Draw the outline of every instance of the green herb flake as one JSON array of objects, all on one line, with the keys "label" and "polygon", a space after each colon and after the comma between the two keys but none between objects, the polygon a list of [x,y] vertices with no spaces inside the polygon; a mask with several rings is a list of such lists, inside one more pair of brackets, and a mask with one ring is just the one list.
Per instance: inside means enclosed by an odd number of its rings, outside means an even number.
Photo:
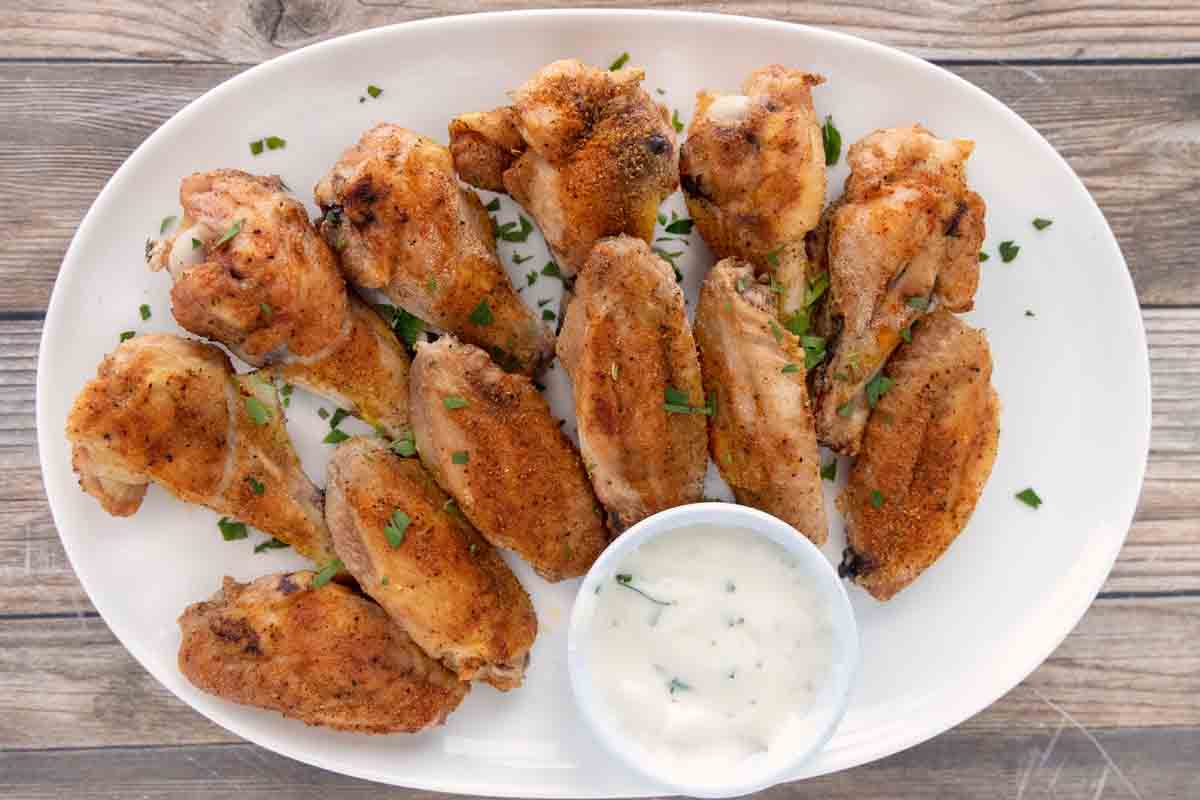
[{"label": "green herb flake", "polygon": [[483,299],[470,314],[468,318],[471,323],[477,326],[490,326],[495,319],[486,299]]},{"label": "green herb flake", "polygon": [[816,303],[827,290],[830,284],[828,273],[822,272],[807,286],[804,301],[804,307],[810,307]]},{"label": "green herb flake", "polygon": [[469,451],[453,451],[451,458],[453,464],[460,465],[466,465],[469,461]]},{"label": "green herb flake", "polygon": [[331,429],[336,428],[340,425],[341,421],[350,415],[349,412],[341,408],[337,408],[333,413],[329,423]]},{"label": "green herb flake", "polygon": [[792,363],[788,363],[781,369],[781,373],[784,374],[798,373],[800,371],[800,367],[796,364]]},{"label": "green herb flake", "polygon": [[260,139],[249,142],[249,149],[253,156],[260,155],[264,150],[264,143],[262,139]]},{"label": "green herb flake", "polygon": [[557,319],[555,312],[549,309],[542,309],[542,319],[545,321],[552,322]]},{"label": "green herb flake", "polygon": [[780,262],[779,254],[783,248],[781,247],[767,253],[765,257],[769,265],[774,268],[779,266]]},{"label": "green herb flake", "polygon": [[811,370],[822,362],[826,356],[826,341],[825,337],[805,335],[800,338],[805,354],[805,368]]},{"label": "green herb flake", "polygon": [[854,405],[852,400],[850,400],[840,406],[835,410],[839,417],[847,418],[852,415]]},{"label": "green herb flake", "polygon": [[390,581],[389,576],[383,575],[380,580],[380,584],[383,586],[387,586]]},{"label": "green herb flake", "polygon": [[879,510],[883,505],[885,501],[884,496],[877,490],[872,490],[870,494],[869,501],[872,507]]},{"label": "green herb flake", "polygon": [[369,96],[374,99],[378,98],[384,91],[379,87],[374,85],[367,85],[366,91]]},{"label": "green herb flake", "polygon": [[1053,224],[1053,220],[1038,217],[1033,219],[1032,224],[1038,231],[1044,230]]},{"label": "green herb flake", "polygon": [[403,435],[394,441],[389,445],[389,449],[393,452],[402,457],[413,457],[417,452],[412,431],[405,431]]},{"label": "green herb flake", "polygon": [[609,66],[609,71],[616,71],[620,69],[630,60],[630,56],[628,52],[624,52],[614,60]]},{"label": "green herb flake", "polygon": [[657,605],[669,606],[675,603],[661,600],[649,594],[637,587],[633,585],[633,578],[632,574],[626,573],[619,573],[614,576],[617,584],[621,586],[636,592]]},{"label": "green herb flake", "polygon": [[219,247],[230,241],[241,232],[242,227],[244,223],[244,219],[239,219],[234,221],[234,222],[221,238],[215,243],[214,247]]},{"label": "green herb flake", "polygon": [[678,110],[674,109],[672,113],[671,123],[674,129],[677,133],[682,133],[685,127],[683,122],[679,119]]},{"label": "green herb flake", "polygon": [[533,256],[526,256],[518,253],[514,253],[513,258],[514,264],[518,266],[530,260],[532,260]]},{"label": "green herb flake", "polygon": [[820,478],[833,482],[836,481],[838,468],[838,462],[836,458],[834,460],[820,467]]},{"label": "green herb flake", "polygon": [[519,214],[519,229],[517,229],[517,223],[507,223],[497,228],[497,238],[509,242],[523,243],[527,241],[529,234],[533,231],[533,226],[527,218]]},{"label": "green herb flake", "polygon": [[665,230],[667,233],[679,235],[687,235],[691,233],[694,225],[694,220],[687,218],[681,218],[673,221],[666,225]]},{"label": "green herb flake", "polygon": [[810,326],[810,318],[808,312],[803,309],[798,309],[789,317],[784,320],[784,327],[790,332],[797,336],[804,336],[807,332]]},{"label": "green herb flake", "polygon": [[1027,309],[1024,313],[1025,316],[1031,318],[1035,317],[1035,313],[1032,311]]},{"label": "green herb flake", "polygon": [[132,338],[136,335],[136,331],[128,330],[120,333],[119,336],[119,342],[122,343]]},{"label": "green herb flake", "polygon": [[907,343],[911,343],[912,341],[911,325],[901,330],[900,335],[903,341]]},{"label": "green herb flake", "polygon": [[265,486],[263,483],[253,476],[248,476],[245,481],[249,484],[252,491],[255,495],[262,496],[265,492]]},{"label": "green herb flake", "polygon": [[273,308],[267,303],[264,302],[259,304],[260,311],[264,318],[269,322],[273,319]]},{"label": "green herb flake", "polygon": [[768,320],[770,330],[777,343],[782,341],[784,336],[784,332],[775,321],[773,318]]},{"label": "green herb flake", "polygon": [[926,311],[929,307],[929,298],[922,296],[913,296],[906,299],[906,305],[919,311]]},{"label": "green herb flake", "polygon": [[191,245],[193,250],[197,249],[201,247],[202,243],[199,239],[193,238],[191,240]]},{"label": "green herb flake", "polygon": [[984,251],[980,251],[978,255],[978,259],[980,263],[988,261],[990,257],[989,254]]},{"label": "green herb flake", "polygon": [[735,282],[735,286],[738,292],[741,293],[745,291],[747,287],[747,280],[743,277],[738,277]]},{"label": "green herb flake", "polygon": [[350,438],[350,436],[339,429],[334,428],[322,439],[323,443],[335,445],[340,443]]},{"label": "green herb flake", "polygon": [[539,277],[539,272],[535,270],[529,272],[526,274],[527,286],[531,287],[535,284]]},{"label": "green herb flake", "polygon": [[425,322],[421,319],[402,308],[393,308],[391,327],[409,349],[413,349],[425,328]]},{"label": "green herb flake", "polygon": [[658,224],[664,226],[668,223],[668,219],[665,214],[661,213],[657,213],[657,218]]},{"label": "green herb flake", "polygon": [[874,408],[881,397],[885,394],[893,387],[895,382],[881,373],[871,379],[866,385],[866,393],[869,407]]},{"label": "green herb flake", "polygon": [[411,519],[409,515],[400,509],[395,509],[391,515],[388,522],[384,528],[385,535],[390,546],[394,549],[399,547],[405,540],[407,529],[411,523]]},{"label": "green herb flake", "polygon": [[328,419],[330,415],[328,411],[324,407],[318,408],[318,416],[322,419]]},{"label": "green herb flake", "polygon": [[620,372],[618,363],[613,362],[610,367],[610,375],[614,381],[618,380]]},{"label": "green herb flake", "polygon": [[691,690],[691,686],[677,678],[672,678],[668,685],[670,694],[673,695],[677,692],[687,691]]},{"label": "green herb flake", "polygon": [[1034,489],[1030,487],[1016,493],[1015,497],[1022,502],[1034,509],[1039,508],[1043,501]]},{"label": "green herb flake", "polygon": [[322,568],[313,579],[310,586],[315,589],[323,587],[326,584],[342,570],[345,564],[339,559],[335,558]]},{"label": "green herb flake", "polygon": [[1016,258],[1020,250],[1020,246],[1015,244],[1011,239],[1000,243],[998,249],[1003,263],[1009,263]]},{"label": "green herb flake", "polygon": [[160,235],[165,234],[176,222],[178,218],[174,214],[163,218],[160,224]]},{"label": "green herb flake", "polygon": [[147,304],[141,304],[139,308],[139,313],[142,320],[145,321],[151,319],[152,314],[151,311],[151,307]]},{"label": "green herb flake", "polygon": [[234,541],[247,538],[248,534],[247,527],[244,523],[224,517],[222,517],[217,524],[222,537],[224,541]]},{"label": "green herb flake", "polygon": [[446,409],[451,410],[461,409],[468,406],[468,401],[464,398],[460,396],[449,395],[443,398],[443,404]]},{"label": "green herb flake", "polygon": [[548,261],[541,271],[541,274],[550,277],[557,278],[561,280],[563,276],[559,267],[554,261]]},{"label": "green herb flake", "polygon": [[273,537],[256,545],[252,551],[256,554],[260,554],[268,550],[279,549],[285,549],[291,547],[288,543],[277,538]]},{"label": "green herb flake", "polygon": [[248,396],[244,399],[246,411],[256,426],[267,424],[271,418],[271,414],[265,404],[260,401],[257,397],[252,396]]},{"label": "green herb flake", "polygon": [[471,542],[469,545],[469,553],[473,555],[477,552],[478,548],[478,544],[475,542]]},{"label": "green herb flake", "polygon": [[265,143],[268,150],[272,150],[281,149],[286,147],[286,140],[276,136],[269,136],[265,138]]},{"label": "green herb flake", "polygon": [[494,197],[485,207],[486,210],[493,213],[499,211],[501,207],[501,202],[499,197]]},{"label": "green herb flake", "polygon": [[822,134],[826,165],[831,166],[837,163],[840,157],[842,146],[842,138],[840,132],[833,123],[831,116],[827,116],[824,124],[822,127]]}]

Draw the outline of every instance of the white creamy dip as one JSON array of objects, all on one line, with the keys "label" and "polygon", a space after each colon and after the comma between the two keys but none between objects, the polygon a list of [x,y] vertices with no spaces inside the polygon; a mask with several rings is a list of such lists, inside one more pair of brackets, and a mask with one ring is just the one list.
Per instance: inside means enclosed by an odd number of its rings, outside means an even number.
[{"label": "white creamy dip", "polygon": [[695,524],[653,538],[627,556],[612,576],[599,586],[587,655],[592,682],[624,731],[650,753],[661,769],[697,780],[728,778],[730,768],[754,756],[773,757],[781,742],[804,734],[806,716],[831,673],[834,643],[831,614],[827,602],[811,584],[812,580],[784,548],[745,529]]}]

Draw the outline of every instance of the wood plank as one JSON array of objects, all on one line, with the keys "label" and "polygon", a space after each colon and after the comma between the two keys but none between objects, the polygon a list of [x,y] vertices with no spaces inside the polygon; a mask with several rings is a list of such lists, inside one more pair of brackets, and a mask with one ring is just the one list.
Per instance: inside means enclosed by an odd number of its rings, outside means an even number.
[{"label": "wood plank", "polygon": [[[1172,58],[1200,56],[1200,9],[1194,3],[1165,0],[1127,0],[1121,3],[1083,3],[1071,0],[1013,0],[991,3],[885,0],[786,2],[779,0],[702,1],[652,0],[638,4],[639,8],[682,8],[740,14],[815,25],[908,49],[930,58]],[[375,26],[444,15],[528,7],[570,8],[579,5],[571,0],[546,0],[536,3],[501,0],[442,0],[436,3],[364,2],[249,0],[233,3],[176,4],[165,8],[151,0],[107,0],[73,6],[61,4],[50,14],[44,1],[22,0],[10,4],[5,37],[0,42],[0,58],[114,58],[255,63],[304,45]],[[589,7],[628,7],[626,0],[596,0]]]},{"label": "wood plank", "polygon": [[[1200,252],[1200,226],[1193,225],[1191,205],[1184,199],[1200,194],[1200,129],[1194,123],[1200,113],[1200,65],[1142,67],[1055,67],[957,66],[953,70],[1000,98],[1038,127],[1067,158],[1097,198],[1119,238],[1144,303],[1159,305],[1200,305],[1200,271],[1193,268],[1195,253]],[[44,310],[62,257],[78,223],[108,178],[144,138],[187,102],[240,70],[236,67],[212,65],[48,65],[0,64],[0,183],[10,188],[11,201],[0,207],[0,223],[10,236],[0,254],[0,307],[12,311]]]}]

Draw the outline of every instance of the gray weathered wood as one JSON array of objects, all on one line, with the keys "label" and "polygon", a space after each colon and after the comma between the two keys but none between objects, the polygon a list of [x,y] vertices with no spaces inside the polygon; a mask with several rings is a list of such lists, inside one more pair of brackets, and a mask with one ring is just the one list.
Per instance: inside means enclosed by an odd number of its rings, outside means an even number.
[{"label": "gray weathered wood", "polygon": [[[1129,0],[1119,3],[1079,2],[1075,0],[1008,0],[1004,2],[871,0],[796,2],[757,0],[690,2],[662,0],[630,4],[627,0],[592,0],[590,7],[682,8],[748,15],[821,26],[909,49],[931,58],[1176,58],[1200,56],[1200,7],[1188,0]],[[0,40],[0,58],[41,58],[50,55],[75,58],[120,58],[254,63],[304,45],[365,28],[435,16],[526,7],[530,4],[505,0],[442,0],[433,4],[392,0],[352,3],[327,0],[245,0],[223,3],[162,4],[148,0],[105,0],[50,14],[39,0],[18,0],[10,11],[5,34]],[[579,6],[570,0],[543,0],[538,6],[564,8]]]}]

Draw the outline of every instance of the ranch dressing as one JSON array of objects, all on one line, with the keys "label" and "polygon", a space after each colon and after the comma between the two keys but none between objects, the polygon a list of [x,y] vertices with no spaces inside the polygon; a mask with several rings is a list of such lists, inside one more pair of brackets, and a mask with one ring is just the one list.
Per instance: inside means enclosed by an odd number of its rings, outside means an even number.
[{"label": "ranch dressing", "polygon": [[833,634],[830,610],[797,563],[781,546],[743,529],[698,525],[677,529],[649,541],[625,558],[613,576],[598,586],[597,605],[590,630],[589,665],[593,683],[625,732],[647,750],[662,769],[693,779],[727,779],[731,768],[751,757],[771,759],[781,741],[804,735],[805,717],[831,673]]}]

